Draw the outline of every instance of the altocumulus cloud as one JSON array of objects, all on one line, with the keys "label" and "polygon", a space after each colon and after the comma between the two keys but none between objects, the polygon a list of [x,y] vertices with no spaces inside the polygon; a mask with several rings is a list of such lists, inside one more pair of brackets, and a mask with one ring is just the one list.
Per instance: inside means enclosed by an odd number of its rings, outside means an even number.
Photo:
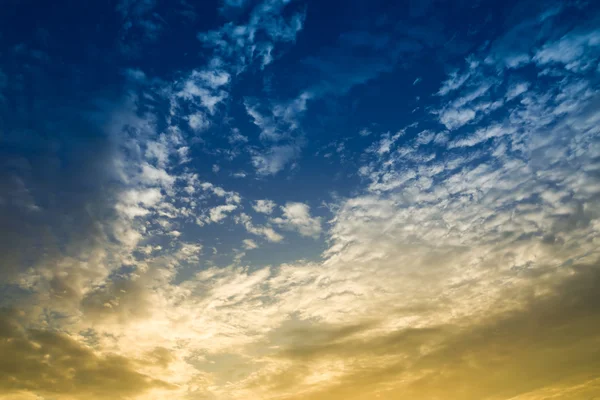
[{"label": "altocumulus cloud", "polygon": [[[371,399],[588,399],[599,393],[600,263],[598,256],[600,220],[600,114],[598,6],[579,2],[531,3],[501,14],[493,1],[457,6],[459,17],[429,2],[414,6],[348,3],[348,16],[338,22],[339,10],[327,2],[227,0],[212,9],[187,2],[126,1],[108,10],[93,4],[116,23],[100,37],[75,13],[83,38],[65,38],[49,14],[48,28],[28,36],[25,44],[10,42],[26,28],[0,17],[8,34],[0,37],[12,50],[0,54],[0,236],[0,399]],[[56,44],[93,42],[85,56]],[[21,5],[13,4],[11,16],[28,15]],[[324,145],[336,149],[325,158],[321,154]]]}]

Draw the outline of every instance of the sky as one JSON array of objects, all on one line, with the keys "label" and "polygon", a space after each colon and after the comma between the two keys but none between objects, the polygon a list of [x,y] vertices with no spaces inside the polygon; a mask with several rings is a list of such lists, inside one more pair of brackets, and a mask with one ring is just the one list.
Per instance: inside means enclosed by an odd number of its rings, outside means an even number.
[{"label": "sky", "polygon": [[592,0],[321,0],[125,0],[63,1],[3,0],[0,11],[0,400],[400,400],[600,400],[600,3]]}]

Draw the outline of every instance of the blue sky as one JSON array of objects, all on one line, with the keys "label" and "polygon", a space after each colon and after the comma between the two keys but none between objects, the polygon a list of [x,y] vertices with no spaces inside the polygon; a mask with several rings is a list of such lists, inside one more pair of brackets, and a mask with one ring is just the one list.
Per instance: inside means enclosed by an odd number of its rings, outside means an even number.
[{"label": "blue sky", "polygon": [[[592,1],[353,1],[251,0],[190,1],[133,0],[48,3],[28,0],[8,0],[0,14],[0,302],[5,353],[30,362],[25,369],[1,362],[0,399],[162,399],[329,399],[398,398],[437,399],[451,389],[461,399],[582,399],[597,391],[599,366],[590,353],[599,319],[597,308],[599,204],[600,8]],[[535,320],[548,340],[547,347],[536,342],[536,329],[523,321]],[[580,367],[543,368],[548,362],[565,365],[575,359]],[[563,328],[583,344],[576,345],[557,333]],[[123,376],[123,385],[108,388],[111,376]],[[474,337],[488,337],[495,328],[503,334],[479,343]],[[473,383],[482,373],[490,377],[485,382]]]}]

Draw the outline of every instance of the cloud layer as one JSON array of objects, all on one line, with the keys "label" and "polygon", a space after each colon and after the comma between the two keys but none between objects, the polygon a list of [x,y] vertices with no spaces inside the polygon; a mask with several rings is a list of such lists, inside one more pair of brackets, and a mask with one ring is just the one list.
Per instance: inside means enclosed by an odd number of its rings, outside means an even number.
[{"label": "cloud layer", "polygon": [[[0,57],[0,226],[0,400],[157,399],[428,399],[497,400],[588,399],[600,391],[597,345],[600,325],[600,158],[599,13],[592,3],[567,2],[527,7],[498,18],[492,5],[480,4],[467,9],[490,18],[461,17],[470,23],[452,25],[453,15],[426,2],[407,11],[393,6],[348,4],[347,17],[325,29],[323,19],[340,11],[298,1],[231,1],[222,2],[209,20],[190,2],[121,1],[113,12],[116,35],[90,50],[91,66],[52,47],[54,31],[40,32]],[[54,89],[53,78],[74,96],[68,101]],[[156,49],[169,57],[156,61]]]}]

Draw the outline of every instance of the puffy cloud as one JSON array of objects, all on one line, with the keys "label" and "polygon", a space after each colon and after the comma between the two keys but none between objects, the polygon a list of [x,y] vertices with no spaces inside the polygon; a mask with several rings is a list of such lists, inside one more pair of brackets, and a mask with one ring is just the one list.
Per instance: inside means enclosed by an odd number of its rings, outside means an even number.
[{"label": "puffy cloud", "polygon": [[206,129],[210,126],[210,122],[209,122],[204,114],[200,112],[196,112],[198,113],[191,114],[187,117],[189,126],[196,132],[200,132]]},{"label": "puffy cloud", "polygon": [[227,205],[223,205],[215,207],[211,209],[210,208],[209,214],[210,220],[213,222],[219,222],[226,218],[227,214],[236,209],[237,209],[237,206],[233,204],[229,204]]},{"label": "puffy cloud", "polygon": [[289,202],[282,206],[281,209],[283,214],[282,217],[274,218],[271,220],[276,224],[286,229],[298,231],[303,236],[307,236],[318,237],[321,232],[321,219],[318,217],[311,217],[310,212],[310,207],[305,204],[296,202]]},{"label": "puffy cloud", "polygon": [[275,202],[272,201],[267,199],[262,199],[260,200],[256,200],[253,205],[253,209],[257,212],[265,214],[271,214],[276,206]]}]

